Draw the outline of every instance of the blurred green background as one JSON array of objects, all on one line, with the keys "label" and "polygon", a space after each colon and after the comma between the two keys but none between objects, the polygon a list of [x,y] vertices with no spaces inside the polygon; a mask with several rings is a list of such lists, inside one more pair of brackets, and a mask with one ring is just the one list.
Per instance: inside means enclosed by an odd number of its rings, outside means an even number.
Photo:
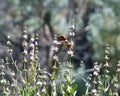
[{"label": "blurred green background", "polygon": [[[69,25],[72,19],[74,19],[76,28],[76,35],[78,35],[78,37],[76,36],[75,40],[76,42],[76,38],[81,40],[79,41],[81,42],[86,40],[92,45],[88,47],[90,47],[92,51],[89,52],[89,48],[83,52],[82,56],[78,54],[78,60],[82,60],[88,56],[84,54],[90,53],[90,58],[94,61],[99,61],[103,60],[104,56],[104,46],[107,42],[110,46],[111,57],[110,61],[116,63],[116,61],[120,59],[120,7],[120,0],[0,0],[0,44],[1,46],[6,45],[7,37],[8,33],[11,36],[13,44],[13,47],[19,47],[22,43],[20,38],[22,37],[22,32],[25,25],[29,28],[28,29],[29,34],[35,33],[46,34],[44,35],[40,35],[40,39],[44,41],[41,41],[46,43],[40,43],[42,48],[46,44],[50,46],[51,43],[47,44],[46,38],[50,37],[51,36],[46,36],[50,34],[43,32],[47,29],[43,29],[45,28],[45,24],[48,26],[48,32],[49,31],[54,31],[55,34],[64,35],[68,36],[69,30]],[[80,33],[84,33],[83,29],[88,29],[87,33],[85,33],[85,35],[86,36],[80,35]],[[3,49],[5,48],[1,48],[0,53],[1,57],[3,54]],[[80,46],[82,46],[86,44],[86,43],[82,44],[80,43]],[[77,47],[79,43],[78,43],[74,45]],[[21,51],[20,49],[16,52]],[[79,38],[83,38],[82,40]],[[81,53],[84,51],[80,51]],[[43,55],[41,56],[44,56],[44,52]],[[45,57],[47,56],[46,54]],[[43,57],[42,60],[44,59]]]},{"label": "blurred green background", "polygon": [[[7,43],[7,36],[10,35],[11,37],[12,47],[14,51],[13,54],[14,59],[17,60],[17,64],[21,69],[22,63],[21,65],[22,56],[21,52],[23,52],[22,43],[22,38],[23,30],[24,26],[27,26],[27,30],[30,37],[33,33],[38,33],[39,35],[39,53],[38,55],[40,59],[40,63],[43,67],[47,66],[48,69],[51,68],[52,64],[50,64],[51,56],[50,58],[51,47],[53,39],[53,35],[56,34],[57,36],[64,35],[68,36],[69,39],[68,35],[70,31],[69,26],[72,19],[73,21],[74,19],[76,28],[75,33],[76,34],[74,40],[75,44],[74,53],[75,51],[75,56],[73,57],[73,61],[76,68],[78,68],[81,61],[82,61],[86,64],[87,68],[89,68],[93,67],[93,63],[97,61],[100,62],[104,61],[104,55],[105,45],[107,42],[110,46],[110,64],[112,68],[117,62],[120,58],[120,0],[0,0],[0,59],[1,59],[8,55],[7,52],[6,41]],[[63,56],[65,57],[66,53],[66,51],[61,51],[60,54],[61,58],[64,59]],[[80,84],[80,85],[81,89],[83,90],[83,86],[81,86],[83,82],[78,80],[78,84]],[[75,71],[76,72],[80,70]],[[64,63],[62,60],[61,61]]]}]

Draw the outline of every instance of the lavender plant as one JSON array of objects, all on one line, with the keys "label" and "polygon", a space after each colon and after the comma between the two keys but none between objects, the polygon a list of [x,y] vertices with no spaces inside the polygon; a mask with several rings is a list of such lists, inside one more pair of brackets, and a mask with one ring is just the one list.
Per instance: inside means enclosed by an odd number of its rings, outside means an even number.
[{"label": "lavender plant", "polygon": [[[28,40],[28,36],[27,27],[24,28],[23,35],[23,39],[22,43],[23,49],[23,58],[21,63],[23,68],[21,68],[17,65],[17,61],[13,58],[12,54],[14,50],[12,48],[11,39],[9,35],[8,37],[8,41],[7,41],[9,57],[11,58],[6,57],[1,60],[0,71],[1,81],[0,79],[0,84],[2,87],[2,96],[78,96],[76,95],[78,91],[83,91],[78,89],[79,88],[77,84],[74,83],[77,78],[81,78],[85,83],[86,90],[83,96],[119,96],[118,92],[120,88],[120,61],[116,64],[115,71],[114,73],[110,73],[109,58],[109,53],[110,55],[109,48],[110,48],[108,44],[106,45],[105,52],[105,59],[104,57],[105,62],[103,64],[99,64],[98,62],[94,63],[94,67],[93,69],[89,69],[92,74],[88,75],[87,74],[87,78],[81,77],[83,76],[79,74],[73,75],[73,71],[72,58],[74,55],[74,44],[73,40],[75,33],[75,28],[74,21],[72,21],[70,27],[69,40],[63,36],[62,37],[63,41],[59,41],[58,42],[56,34],[54,37],[52,51],[53,51],[52,62],[53,64],[51,73],[46,70],[42,69],[41,68],[40,60],[38,56],[38,34],[32,34],[32,35],[29,42]],[[58,54],[63,50],[60,50],[59,45],[66,46],[67,48],[67,52],[66,50],[67,56],[67,60],[64,65],[61,64],[60,59]],[[10,67],[14,65],[14,70]],[[6,76],[9,76],[9,79],[6,79]],[[85,72],[89,72],[88,70],[86,71],[85,69]]]}]

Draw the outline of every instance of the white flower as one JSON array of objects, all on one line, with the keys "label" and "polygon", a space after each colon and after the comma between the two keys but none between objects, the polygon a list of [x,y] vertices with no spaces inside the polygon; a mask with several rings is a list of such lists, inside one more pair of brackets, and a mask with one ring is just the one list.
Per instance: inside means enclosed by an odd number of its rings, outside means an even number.
[{"label": "white flower", "polygon": [[36,41],[35,40],[35,45],[38,46],[38,42]]},{"label": "white flower", "polygon": [[8,34],[7,38],[10,39],[10,36]]},{"label": "white flower", "polygon": [[3,69],[5,66],[4,65],[0,65],[0,69]]},{"label": "white flower", "polygon": [[46,92],[46,89],[44,87],[41,91],[42,93]]},{"label": "white flower", "polygon": [[92,93],[96,94],[94,93],[97,93],[97,91],[98,90],[94,89],[93,88]]},{"label": "white flower", "polygon": [[71,91],[71,87],[69,86],[68,85],[67,91],[70,92]]},{"label": "white flower", "polygon": [[99,72],[100,70],[99,66],[97,65],[94,66],[94,71],[95,71]]},{"label": "white flower", "polygon": [[30,60],[33,61],[34,61],[34,56],[30,56]]},{"label": "white flower", "polygon": [[114,84],[115,87],[118,88],[119,88],[119,85],[118,84]]},{"label": "white flower", "polygon": [[106,54],[105,59],[108,60],[109,60],[109,58]]},{"label": "white flower", "polygon": [[34,50],[31,50],[30,53],[31,56],[34,56]]},{"label": "white flower", "polygon": [[23,44],[24,47],[27,47],[28,43],[27,45],[27,42],[24,41]]},{"label": "white flower", "polygon": [[59,48],[58,50],[58,47],[53,47],[53,51],[58,52]]},{"label": "white flower", "polygon": [[31,42],[34,42],[34,38],[31,38]]},{"label": "white flower", "polygon": [[53,56],[53,60],[58,61],[58,56],[54,55],[56,56]]},{"label": "white flower", "polygon": [[13,83],[12,82],[11,87],[16,87],[16,85],[17,84]]},{"label": "white flower", "polygon": [[73,56],[73,51],[71,50],[70,49],[67,53],[68,55]]},{"label": "white flower", "polygon": [[62,43],[57,40],[54,40],[53,43],[55,45],[60,45]]},{"label": "white flower", "polygon": [[4,75],[3,76],[6,74],[3,72],[1,72],[0,75]]},{"label": "white flower", "polygon": [[26,39],[29,37],[25,34],[24,36],[23,34],[23,38]]},{"label": "white flower", "polygon": [[6,79],[2,79],[0,82],[2,83],[0,84],[6,84]]},{"label": "white flower", "polygon": [[34,44],[32,42],[30,45],[30,48],[34,48]]},{"label": "white flower", "polygon": [[24,50],[23,55],[27,56],[26,55],[28,54],[27,50]]},{"label": "white flower", "polygon": [[117,72],[120,72],[120,68],[119,69],[118,67]]},{"label": "white flower", "polygon": [[73,36],[74,38],[75,34],[74,32],[70,32],[69,34],[72,38]]},{"label": "white flower", "polygon": [[42,82],[38,81],[37,80],[36,85],[37,85],[41,86],[42,84]]},{"label": "white flower", "polygon": [[9,73],[12,74],[10,75],[15,76],[15,72],[14,71]]},{"label": "white flower", "polygon": [[75,29],[75,26],[74,25],[70,25],[70,29]]}]

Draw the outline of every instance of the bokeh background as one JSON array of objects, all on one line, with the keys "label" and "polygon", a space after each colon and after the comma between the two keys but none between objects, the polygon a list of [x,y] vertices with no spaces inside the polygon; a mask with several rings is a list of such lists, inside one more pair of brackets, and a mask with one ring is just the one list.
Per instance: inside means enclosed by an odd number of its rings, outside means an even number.
[{"label": "bokeh background", "polygon": [[[93,64],[95,61],[102,62],[104,59],[104,54],[105,44],[109,43],[110,47],[110,62],[111,66],[114,66],[120,58],[120,0],[0,0],[0,53],[0,57],[1,59],[7,55],[7,46],[6,48],[7,36],[9,35],[11,36],[12,48],[14,49],[13,56],[15,60],[17,60],[18,67],[22,65],[20,64],[22,55],[21,52],[23,51],[22,44],[22,34],[24,26],[27,26],[27,30],[29,35],[31,35],[34,33],[38,33],[39,35],[39,54],[40,62],[43,67],[48,66],[49,62],[49,54],[54,35],[55,34],[58,36],[63,35],[68,36],[69,32],[70,32],[69,27],[71,20],[74,20],[76,28],[75,33],[76,34],[74,40],[75,44],[74,53],[75,51],[75,56],[73,57],[73,61],[76,69],[77,68],[78,68],[81,61],[81,60],[84,61],[86,68],[92,68]],[[64,53],[63,51],[61,56],[64,56],[65,52]]]},{"label": "bokeh background", "polygon": [[[69,32],[69,26],[72,19],[74,19],[76,28],[75,49],[76,54],[75,59],[79,61],[82,60],[87,62],[88,59],[95,61],[99,61],[103,60],[104,56],[104,46],[107,42],[110,46],[111,57],[110,61],[115,63],[116,60],[119,60],[120,56],[120,9],[120,0],[0,0],[0,45],[6,45],[7,37],[7,35],[10,35],[12,39],[13,47],[16,51],[16,59],[20,57],[19,51],[22,51],[21,47],[22,43],[21,41],[22,33],[23,29],[25,25],[29,28],[27,29],[29,33],[29,34],[36,33],[42,34],[39,37],[41,42],[40,43],[40,51],[44,50],[43,53],[41,53],[44,58],[40,57],[42,58],[41,62],[46,62],[46,57],[48,52],[44,52],[46,50],[43,49],[47,49],[51,44],[53,38],[52,34],[66,35],[67,36]],[[2,58],[5,54],[5,48],[0,48],[0,54]]]}]

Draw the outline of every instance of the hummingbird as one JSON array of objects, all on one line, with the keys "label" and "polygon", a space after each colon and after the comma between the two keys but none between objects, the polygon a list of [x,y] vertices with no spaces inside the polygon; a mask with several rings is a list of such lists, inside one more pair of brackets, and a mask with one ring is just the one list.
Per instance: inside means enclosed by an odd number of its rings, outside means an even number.
[{"label": "hummingbird", "polygon": [[72,40],[68,40],[66,37],[66,36],[63,35],[59,37],[62,44],[67,48],[71,50],[73,50],[73,46],[74,44]]}]

